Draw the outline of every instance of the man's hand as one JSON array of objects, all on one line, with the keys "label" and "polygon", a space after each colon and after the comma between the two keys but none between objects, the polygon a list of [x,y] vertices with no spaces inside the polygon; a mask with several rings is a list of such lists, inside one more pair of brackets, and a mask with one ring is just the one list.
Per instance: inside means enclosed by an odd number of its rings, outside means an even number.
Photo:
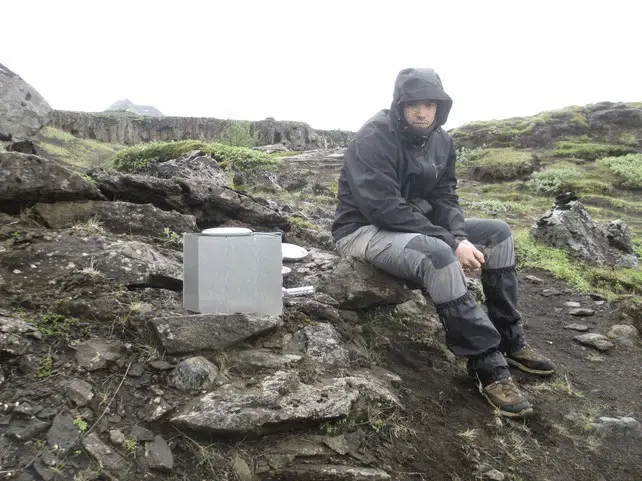
[{"label": "man's hand", "polygon": [[460,264],[465,271],[477,271],[485,261],[483,253],[476,248],[472,243],[467,240],[463,240],[456,249],[455,253]]}]

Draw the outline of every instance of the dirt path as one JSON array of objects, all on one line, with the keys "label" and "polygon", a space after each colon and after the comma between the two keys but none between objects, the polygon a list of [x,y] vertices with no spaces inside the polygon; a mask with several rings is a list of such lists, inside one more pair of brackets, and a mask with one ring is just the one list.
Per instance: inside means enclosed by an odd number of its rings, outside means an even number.
[{"label": "dirt path", "polygon": [[[520,310],[524,316],[529,342],[557,361],[559,372],[551,380],[544,380],[515,372],[515,378],[528,393],[537,414],[530,420],[519,422],[496,418],[466,376],[460,360],[450,363],[437,350],[431,354],[398,333],[388,354],[387,367],[403,377],[402,400],[409,408],[406,424],[416,431],[416,435],[391,436],[389,444],[379,453],[388,463],[406,466],[395,470],[399,480],[443,480],[494,479],[480,476],[493,468],[505,474],[505,480],[542,481],[564,480],[631,481],[642,479],[642,452],[639,437],[599,438],[588,427],[598,416],[642,418],[642,349],[618,347],[603,354],[575,342],[573,338],[578,332],[563,328],[568,324],[584,323],[594,332],[606,333],[614,322],[610,320],[611,310],[608,304],[597,306],[589,296],[574,294],[566,285],[539,272],[533,272],[544,281],[544,285],[535,285],[525,280],[526,273],[520,273]],[[567,301],[576,301],[595,310],[596,314],[585,319],[568,315]],[[559,289],[560,295],[544,297],[542,289]],[[577,413],[575,421],[568,416],[573,412]]]}]

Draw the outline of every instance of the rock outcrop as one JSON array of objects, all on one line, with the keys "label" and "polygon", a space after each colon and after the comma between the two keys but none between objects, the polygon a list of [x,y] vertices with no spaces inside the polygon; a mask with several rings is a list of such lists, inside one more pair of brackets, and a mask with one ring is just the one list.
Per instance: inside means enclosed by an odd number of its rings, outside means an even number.
[{"label": "rock outcrop", "polygon": [[0,142],[22,142],[27,140],[51,120],[52,109],[43,97],[30,85],[18,75],[0,63]]},{"label": "rock outcrop", "polygon": [[149,166],[143,174],[125,174],[102,168],[91,169],[88,173],[104,196],[109,199],[141,204],[150,203],[160,209],[195,216],[197,223],[203,227],[212,227],[228,221],[242,219],[249,224],[271,228],[276,227],[289,230],[286,214],[274,209],[250,196],[226,187],[226,176],[214,159],[197,151],[174,160]]},{"label": "rock outcrop", "polygon": [[512,146],[520,148],[549,148],[559,139],[580,136],[588,136],[595,141],[610,143],[618,143],[623,132],[631,133],[638,140],[637,144],[628,147],[639,148],[642,137],[642,105],[622,103],[601,102],[583,107],[574,107],[543,113],[530,117],[520,117],[497,121],[492,120],[486,121],[472,122],[456,128],[450,132],[458,145],[470,148],[484,145],[489,146]]},{"label": "rock outcrop", "polygon": [[534,238],[538,241],[548,245],[561,248],[581,259],[618,267],[638,268],[638,260],[634,252],[630,230],[627,225],[620,221],[612,221],[605,223],[595,223],[579,201],[573,200],[562,206],[558,205],[544,214],[533,227],[531,231]]},{"label": "rock outcrop", "polygon": [[[53,126],[79,137],[117,144],[132,145],[142,142],[159,141],[175,141],[189,139],[216,141],[229,121],[222,119],[199,117],[153,117],[99,113],[91,113],[67,111],[54,111],[51,118]],[[250,122],[250,133],[257,139],[257,145],[281,144],[292,150],[326,149],[346,146],[353,136],[352,132],[336,130],[314,130],[307,123],[290,121],[278,121],[269,118],[264,120]]]},{"label": "rock outcrop", "polygon": [[50,202],[76,200],[100,200],[104,198],[96,186],[80,175],[53,161],[39,156],[14,152],[0,152],[0,212],[15,214],[26,207],[30,207],[39,202]]}]

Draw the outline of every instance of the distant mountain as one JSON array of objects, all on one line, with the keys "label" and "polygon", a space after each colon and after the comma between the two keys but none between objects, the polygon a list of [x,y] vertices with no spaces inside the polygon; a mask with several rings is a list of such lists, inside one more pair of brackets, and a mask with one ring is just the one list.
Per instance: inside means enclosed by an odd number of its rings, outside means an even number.
[{"label": "distant mountain", "polygon": [[137,105],[128,99],[124,99],[116,102],[104,111],[113,111],[126,112],[135,114],[143,116],[160,117],[165,115],[153,106]]}]

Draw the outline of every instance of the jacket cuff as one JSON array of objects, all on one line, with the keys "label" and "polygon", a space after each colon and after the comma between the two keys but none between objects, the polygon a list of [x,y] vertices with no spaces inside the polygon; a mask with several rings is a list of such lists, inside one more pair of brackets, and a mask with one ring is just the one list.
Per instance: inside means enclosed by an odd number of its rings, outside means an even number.
[{"label": "jacket cuff", "polygon": [[452,247],[453,251],[456,251],[459,245],[462,241],[467,240],[467,237],[465,236],[457,236],[453,239],[455,239],[454,243]]}]

